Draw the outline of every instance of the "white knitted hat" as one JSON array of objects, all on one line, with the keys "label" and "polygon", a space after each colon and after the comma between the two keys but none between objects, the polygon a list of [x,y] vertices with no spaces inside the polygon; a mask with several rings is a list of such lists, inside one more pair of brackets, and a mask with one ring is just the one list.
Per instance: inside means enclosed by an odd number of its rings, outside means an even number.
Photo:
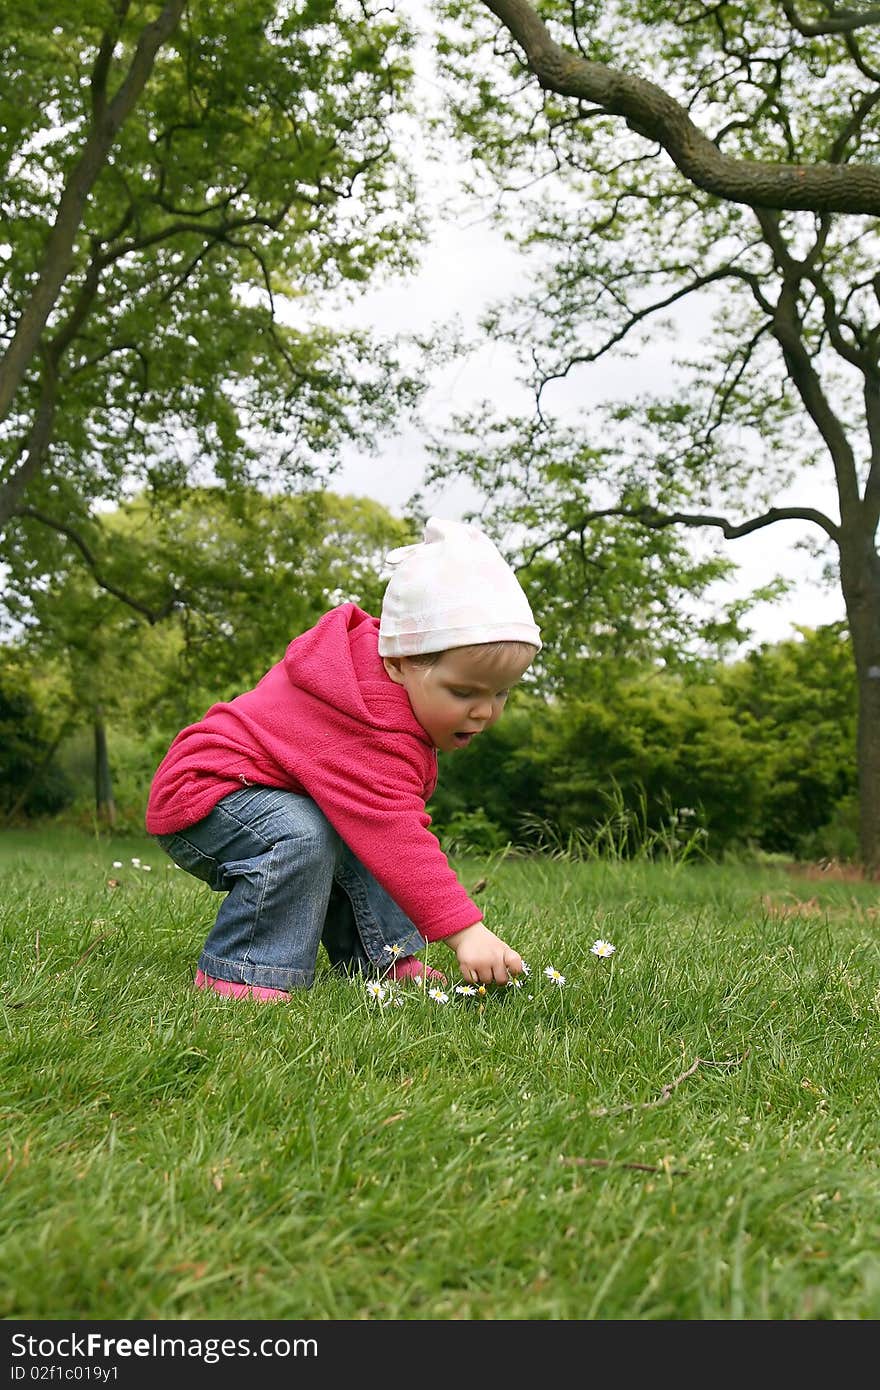
[{"label": "white knitted hat", "polygon": [[504,640],[521,641],[541,648],[540,634],[524,592],[513,571],[489,537],[475,525],[430,517],[425,526],[422,542],[397,548],[386,555],[386,565],[393,570],[382,603],[378,645],[379,656],[404,656],[438,652],[457,647]]}]

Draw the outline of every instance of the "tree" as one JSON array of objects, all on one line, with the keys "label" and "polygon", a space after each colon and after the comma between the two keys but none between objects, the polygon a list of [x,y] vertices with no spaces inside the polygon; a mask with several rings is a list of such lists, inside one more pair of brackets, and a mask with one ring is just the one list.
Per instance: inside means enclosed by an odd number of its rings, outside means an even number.
[{"label": "tree", "polygon": [[[141,497],[95,519],[108,565],[100,585],[72,556],[44,590],[35,592],[22,617],[22,632],[3,650],[28,670],[54,673],[54,714],[59,732],[88,726],[94,733],[96,802],[99,820],[112,822],[116,812],[111,775],[113,734],[126,730],[139,750],[136,772],[145,802],[149,778],[175,733],[218,699],[231,698],[253,684],[283,655],[289,642],[331,607],[350,599],[376,613],[384,584],[380,576],[385,553],[409,539],[407,526],[371,499],[339,496],[326,490],[298,496],[268,495],[254,488],[216,488],[192,489],[158,510]],[[116,584],[135,572],[146,602],[170,581],[180,595],[173,611],[154,624],[115,597]]]},{"label": "tree", "polygon": [[[418,392],[392,350],[364,335],[321,324],[322,305],[386,268],[407,266],[420,233],[410,177],[391,145],[395,122],[404,106],[410,74],[407,30],[386,8],[315,0],[188,0],[82,0],[21,0],[0,19],[0,55],[5,77],[0,101],[0,524],[9,590],[27,593],[73,554],[99,576],[105,564],[94,509],[147,487],[157,501],[195,480],[299,486],[352,435],[374,438]],[[128,581],[116,594],[157,616],[178,601],[170,584],[146,601]]]},{"label": "tree", "polygon": [[[701,529],[731,540],[793,520],[809,525],[844,598],[858,688],[857,754],[862,858],[869,870],[880,871],[880,406],[880,280],[877,276],[880,175],[876,161],[880,102],[880,11],[823,0],[675,0],[589,0],[579,5],[499,0],[445,5],[438,47],[453,87],[449,108],[480,178],[493,180],[499,218],[532,258],[534,282],[486,317],[487,331],[521,346],[536,405],[532,420],[497,422],[496,442],[530,434],[528,469],[512,470],[481,417],[479,435],[440,452],[435,473],[478,467],[489,498],[499,498],[499,524],[539,498],[549,469],[565,500],[550,514],[537,505],[522,554],[551,557],[576,547],[589,565],[603,525]],[[697,357],[680,361],[677,386],[666,394],[637,389],[577,429],[554,413],[554,386],[610,354],[632,355],[664,333],[684,306],[698,304],[710,329]],[[834,486],[839,516],[811,504],[783,504],[781,492],[819,468]]]},{"label": "tree", "polygon": [[[384,583],[380,577],[386,552],[410,539],[407,526],[374,500],[321,490],[292,497],[255,490],[212,488],[189,489],[174,505],[156,509],[143,497],[102,518],[101,525],[116,537],[107,545],[122,572],[134,560],[148,594],[170,577],[180,595],[174,613],[162,623],[163,633],[145,633],[143,622],[72,571],[63,587],[40,603],[39,641],[54,623],[56,641],[65,642],[77,593],[82,594],[94,628],[101,605],[109,611],[111,638],[125,671],[142,657],[156,671],[125,704],[134,718],[153,718],[174,725],[202,715],[205,701],[231,697],[255,683],[283,654],[292,638],[316,622],[327,609],[350,600],[377,614]],[[54,617],[61,609],[69,613],[67,620]]]}]

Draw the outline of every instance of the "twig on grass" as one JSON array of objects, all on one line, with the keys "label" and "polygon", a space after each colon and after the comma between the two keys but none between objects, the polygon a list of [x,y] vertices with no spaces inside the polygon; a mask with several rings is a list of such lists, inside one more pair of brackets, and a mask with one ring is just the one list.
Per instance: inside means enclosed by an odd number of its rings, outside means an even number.
[{"label": "twig on grass", "polygon": [[617,1167],[648,1172],[665,1173],[671,1176],[688,1175],[691,1170],[670,1168],[666,1164],[654,1165],[635,1162],[624,1162],[616,1160],[560,1155],[560,1162],[569,1166],[587,1166],[600,1168]]},{"label": "twig on grass", "polygon": [[590,1112],[593,1117],[615,1115],[632,1110],[654,1108],[666,1103],[679,1085],[701,1067],[714,1067],[731,1069],[740,1065],[750,1053],[748,1048],[742,1056],[718,1061],[697,1057],[688,1068],[674,1080],[663,1087],[660,1094],[656,1099],[640,1103],[627,1103],[617,1107],[601,1107]]},{"label": "twig on grass", "polygon": [[61,973],[65,974],[81,965],[92,951],[103,941],[114,934],[109,930],[102,933],[94,939],[77,959]]}]

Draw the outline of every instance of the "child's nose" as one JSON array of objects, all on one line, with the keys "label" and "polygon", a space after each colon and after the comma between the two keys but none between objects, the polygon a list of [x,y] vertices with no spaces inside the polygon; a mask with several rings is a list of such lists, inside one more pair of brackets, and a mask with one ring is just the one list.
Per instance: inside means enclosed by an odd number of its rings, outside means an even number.
[{"label": "child's nose", "polygon": [[494,704],[490,696],[477,701],[470,707],[470,717],[475,719],[486,720],[490,719],[494,712]]}]

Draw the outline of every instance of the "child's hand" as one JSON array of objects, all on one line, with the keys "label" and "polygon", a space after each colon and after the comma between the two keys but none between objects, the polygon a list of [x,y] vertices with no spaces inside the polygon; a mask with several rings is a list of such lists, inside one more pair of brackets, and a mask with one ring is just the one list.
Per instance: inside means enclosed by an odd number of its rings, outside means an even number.
[{"label": "child's hand", "polygon": [[507,984],[511,975],[520,975],[524,966],[520,955],[481,923],[477,923],[467,928],[444,938],[444,943],[455,952],[462,977],[470,983],[492,983]]}]

